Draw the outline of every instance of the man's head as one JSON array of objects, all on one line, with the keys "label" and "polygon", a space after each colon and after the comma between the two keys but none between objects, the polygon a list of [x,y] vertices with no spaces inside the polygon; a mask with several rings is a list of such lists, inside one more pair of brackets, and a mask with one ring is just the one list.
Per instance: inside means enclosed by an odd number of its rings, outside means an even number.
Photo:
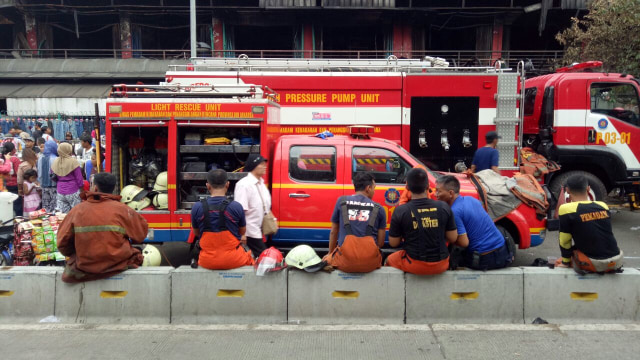
[{"label": "man's head", "polygon": [[49,134],[50,136],[51,132],[51,129],[47,126],[46,125],[41,127],[41,132],[42,130],[43,134]]},{"label": "man's head", "polygon": [[71,132],[66,132],[65,136],[65,140],[71,141],[72,139],[73,141],[73,136]]},{"label": "man's head", "polygon": [[207,183],[206,185],[209,192],[211,193],[214,191],[223,191],[226,193],[229,185],[227,173],[224,169],[217,169],[215,170],[210,170],[207,174]]},{"label": "man's head", "polygon": [[451,175],[446,175],[436,179],[436,195],[438,199],[447,203],[448,203],[450,206],[459,194],[460,190],[460,184],[457,178]]},{"label": "man's head", "polygon": [[498,141],[501,137],[494,131],[489,131],[485,136],[485,138],[487,145],[492,145],[495,147],[496,144],[497,146]]},{"label": "man's head", "polygon": [[356,192],[361,192],[370,199],[374,196],[375,192],[375,188],[376,184],[374,175],[370,172],[357,172],[353,179],[354,188]]},{"label": "man's head", "polygon": [[413,194],[423,194],[427,191],[428,185],[428,178],[427,174],[425,170],[420,168],[412,168],[407,174],[407,179],[406,177],[407,185],[407,189]]},{"label": "man's head", "polygon": [[115,188],[116,182],[116,178],[113,174],[105,172],[101,172],[103,173],[98,173],[93,176],[91,191],[95,192],[99,192],[103,193],[112,194]]},{"label": "man's head", "polygon": [[244,171],[250,172],[255,176],[259,178],[266,174],[267,166],[267,159],[259,154],[250,154],[247,159],[244,166]]},{"label": "man's head", "polygon": [[16,149],[14,144],[11,142],[6,142],[3,144],[2,153],[4,155],[13,155],[16,153]]},{"label": "man's head", "polygon": [[25,144],[25,147],[28,148],[33,148],[34,146],[34,140],[32,137],[32,136],[25,132],[22,132],[20,135],[21,138]]},{"label": "man's head", "polygon": [[14,136],[18,136],[22,133],[22,129],[18,125],[14,125],[13,128],[13,134]]},{"label": "man's head", "polygon": [[81,146],[85,149],[87,149],[91,148],[92,140],[91,136],[90,136],[87,134],[83,134],[80,138],[81,142]]},{"label": "man's head", "polygon": [[39,150],[44,151],[45,143],[45,142],[44,138],[40,137],[37,140],[37,146],[41,149]]},{"label": "man's head", "polygon": [[567,179],[565,184],[566,190],[572,198],[575,197],[586,197],[589,190],[588,180],[584,176],[580,175],[573,175]]}]

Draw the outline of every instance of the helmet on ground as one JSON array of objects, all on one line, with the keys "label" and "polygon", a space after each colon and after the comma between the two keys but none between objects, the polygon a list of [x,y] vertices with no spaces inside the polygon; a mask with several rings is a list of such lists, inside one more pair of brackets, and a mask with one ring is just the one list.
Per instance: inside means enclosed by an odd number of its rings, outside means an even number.
[{"label": "helmet on ground", "polygon": [[315,272],[325,267],[326,265],[313,249],[307,245],[299,245],[290,250],[285,259],[286,264],[308,272]]},{"label": "helmet on ground", "polygon": [[162,257],[160,252],[156,246],[150,245],[146,245],[142,252],[144,258],[142,266],[160,266]]},{"label": "helmet on ground", "polygon": [[155,185],[154,183],[153,190],[156,191],[167,191],[168,187],[168,179],[167,172],[165,171],[160,173],[159,173],[155,180]]},{"label": "helmet on ground", "polygon": [[255,262],[256,276],[263,276],[267,272],[272,272],[281,270],[285,268],[286,266],[283,255],[279,250],[274,247],[269,248],[264,250]]},{"label": "helmet on ground", "polygon": [[122,190],[120,194],[122,198],[120,202],[127,203],[134,201],[139,201],[146,197],[148,191],[141,188],[135,185],[126,185]]},{"label": "helmet on ground", "polygon": [[157,193],[153,198],[152,202],[153,206],[157,209],[168,209],[168,194],[164,193]]},{"label": "helmet on ground", "polygon": [[127,205],[131,208],[137,211],[143,210],[145,208],[151,205],[151,201],[149,198],[145,197],[141,199],[142,200],[128,202]]}]

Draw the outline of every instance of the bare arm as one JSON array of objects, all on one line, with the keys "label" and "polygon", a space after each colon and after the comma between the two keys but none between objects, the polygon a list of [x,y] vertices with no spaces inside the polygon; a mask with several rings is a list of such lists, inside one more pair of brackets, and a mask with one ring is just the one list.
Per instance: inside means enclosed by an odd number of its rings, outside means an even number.
[{"label": "bare arm", "polygon": [[450,244],[454,244],[457,246],[465,248],[468,247],[469,243],[469,240],[467,234],[465,233],[466,234],[457,235],[457,238],[455,242]]},{"label": "bare arm", "polygon": [[450,231],[446,231],[445,236],[447,241],[451,244],[455,243],[458,237],[457,230],[448,230]]},{"label": "bare arm", "polygon": [[377,240],[377,244],[379,248],[382,248],[384,245],[384,243],[386,235],[386,229],[382,228],[383,229],[378,229]]},{"label": "bare arm", "polygon": [[470,169],[471,173],[475,173],[476,171],[476,165],[474,164],[472,164]]},{"label": "bare arm", "polygon": [[389,236],[389,245],[394,248],[399,246],[401,243],[402,242],[402,238],[400,237],[395,237]]},{"label": "bare arm", "polygon": [[330,232],[329,247],[329,251],[330,253],[334,251],[337,246],[337,243],[339,231],[339,224],[337,223],[332,223],[332,227]]}]

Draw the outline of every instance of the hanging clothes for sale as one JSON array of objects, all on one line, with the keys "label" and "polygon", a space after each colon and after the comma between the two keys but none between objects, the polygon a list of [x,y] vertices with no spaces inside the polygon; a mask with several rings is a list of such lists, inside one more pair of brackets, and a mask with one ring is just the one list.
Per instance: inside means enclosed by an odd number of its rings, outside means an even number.
[{"label": "hanging clothes for sale", "polygon": [[93,122],[89,119],[84,119],[83,125],[84,129],[84,132],[86,132],[90,135],[94,127],[93,126]]},{"label": "hanging clothes for sale", "polygon": [[67,131],[71,132],[72,136],[73,139],[77,139],[79,138],[79,134],[77,134],[77,129],[74,122],[73,123],[73,119],[68,119],[68,126],[69,130]]}]

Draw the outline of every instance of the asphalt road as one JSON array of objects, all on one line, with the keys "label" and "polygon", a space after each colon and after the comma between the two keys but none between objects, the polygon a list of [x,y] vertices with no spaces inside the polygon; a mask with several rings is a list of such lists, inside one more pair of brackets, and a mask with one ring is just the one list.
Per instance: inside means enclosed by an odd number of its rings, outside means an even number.
[{"label": "asphalt road", "polygon": [[[630,211],[628,207],[614,207],[612,204],[611,208],[613,229],[618,245],[623,252],[625,257],[624,261],[625,267],[640,268],[640,211]],[[560,253],[558,235],[558,231],[548,233],[544,242],[539,246],[522,250],[518,249],[515,264],[517,266],[530,266],[536,258],[542,258],[546,260],[548,256],[560,257]],[[636,227],[636,230],[631,229]]]},{"label": "asphalt road", "polygon": [[0,336],[3,340],[2,359],[137,359],[252,359],[257,360],[280,359],[385,359],[517,359],[530,360],[575,358],[582,359],[637,359],[640,351],[640,325],[557,326],[553,325],[463,325],[337,326],[266,325],[258,326],[186,326],[60,325],[22,326],[0,325]]}]

